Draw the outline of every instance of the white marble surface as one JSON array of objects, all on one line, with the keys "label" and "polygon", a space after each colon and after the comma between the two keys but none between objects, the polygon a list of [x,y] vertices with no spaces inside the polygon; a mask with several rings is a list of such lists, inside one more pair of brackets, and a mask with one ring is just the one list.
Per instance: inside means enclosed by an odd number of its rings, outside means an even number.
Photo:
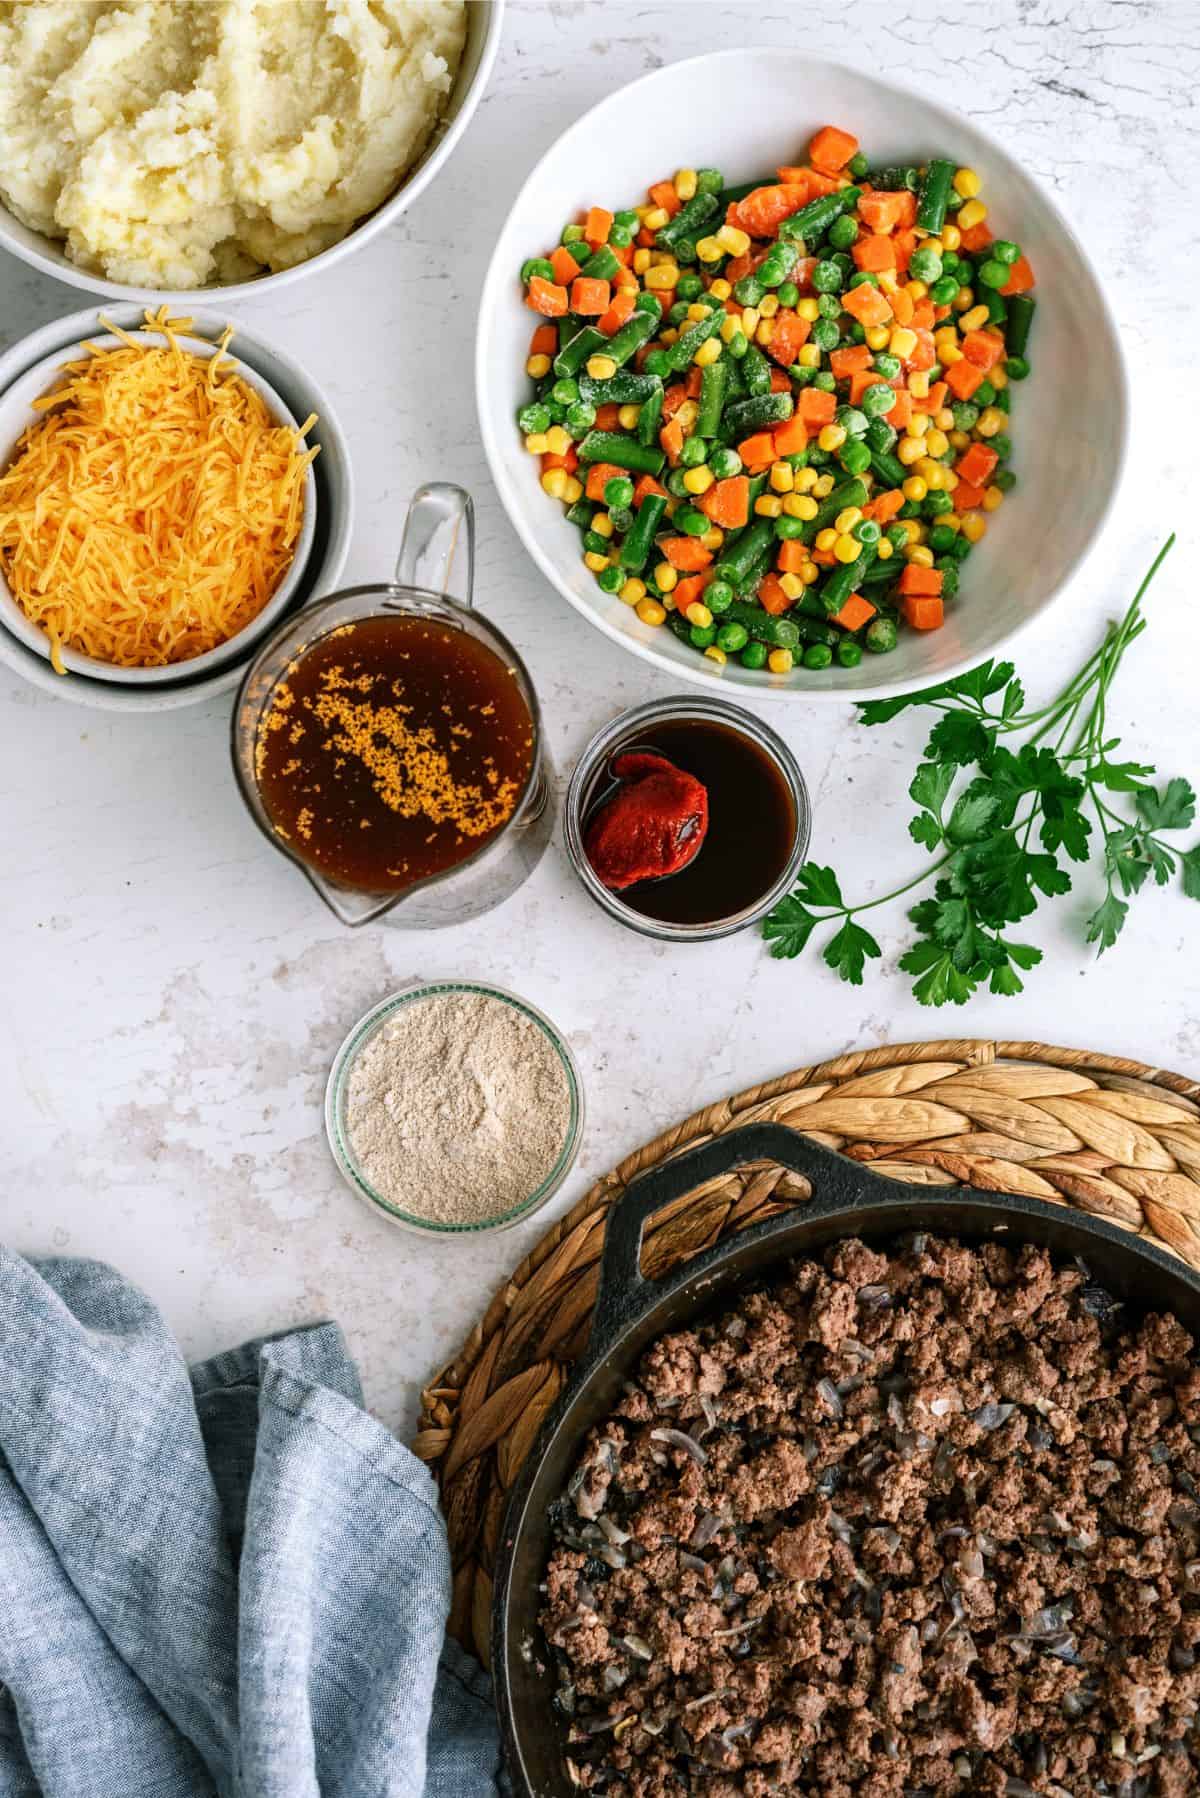
[{"label": "white marble surface", "polygon": [[[547,1220],[478,1244],[429,1245],[386,1227],[356,1205],[333,1171],[321,1129],[321,1092],[332,1052],[359,1012],[414,971],[491,977],[524,991],[571,1035],[586,1081],[590,1114],[584,1153],[558,1204],[667,1123],[740,1086],[852,1046],[961,1032],[1092,1045],[1196,1073],[1200,1067],[1200,912],[1174,893],[1144,895],[1125,943],[1098,964],[1079,945],[1083,894],[1029,932],[1049,953],[1025,996],[937,1014],[917,1008],[891,967],[904,922],[889,912],[885,971],[854,992],[817,964],[773,965],[751,935],[700,951],[657,947],[611,926],[585,899],[556,845],[522,893],[482,924],[433,936],[338,927],[299,876],[260,840],[233,794],[226,757],[227,703],[145,720],[84,712],[6,678],[0,685],[0,875],[6,944],[0,1012],[0,1233],[20,1250],[104,1255],[145,1286],[194,1355],[318,1313],[339,1319],[361,1364],[371,1405],[397,1429],[412,1427],[420,1382],[451,1352],[499,1279]],[[1170,524],[1184,539],[1152,600],[1153,632],[1129,655],[1111,711],[1130,751],[1199,777],[1195,420],[1200,410],[1200,361],[1196,356],[1200,23],[1197,0],[1003,0],[963,10],[926,0],[801,9],[759,5],[513,4],[491,90],[450,166],[401,223],[350,263],[240,312],[316,369],[351,436],[360,511],[348,579],[379,577],[390,565],[407,496],[422,478],[457,479],[476,493],[480,527],[479,602],[524,649],[542,695],[560,773],[613,711],[667,690],[665,681],[593,632],[533,571],[500,511],[476,440],[469,365],[474,303],[498,220],[532,162],[581,109],[659,62],[738,42],[795,43],[937,85],[1008,138],[1053,190],[1111,284],[1136,389],[1131,472],[1106,556],[1022,648],[1021,667],[1032,692],[1045,692],[1125,599]],[[772,710],[806,769],[815,799],[814,851],[860,888],[914,866],[904,790],[921,732],[908,718],[869,733],[844,709]],[[80,295],[0,255],[0,346],[82,303]],[[1081,356],[1078,396],[1105,376]]]}]

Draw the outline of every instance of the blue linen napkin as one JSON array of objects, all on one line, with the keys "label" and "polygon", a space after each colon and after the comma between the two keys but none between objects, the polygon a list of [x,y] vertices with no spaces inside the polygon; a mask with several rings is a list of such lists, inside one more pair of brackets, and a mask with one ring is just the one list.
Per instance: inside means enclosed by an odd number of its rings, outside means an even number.
[{"label": "blue linen napkin", "polygon": [[4,1798],[454,1798],[495,1798],[500,1778],[498,1736],[484,1672],[443,1638],[451,1585],[448,1550],[433,1481],[419,1462],[364,1411],[357,1375],[337,1326],[325,1323],[252,1342],[190,1370],[147,1299],[104,1264],[67,1258],[28,1262],[0,1247],[0,1795]]}]

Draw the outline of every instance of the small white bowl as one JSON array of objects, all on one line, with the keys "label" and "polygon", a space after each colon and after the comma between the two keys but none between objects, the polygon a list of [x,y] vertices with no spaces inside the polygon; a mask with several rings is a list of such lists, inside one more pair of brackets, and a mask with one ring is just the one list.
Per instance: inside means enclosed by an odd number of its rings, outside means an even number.
[{"label": "small white bowl", "polygon": [[[64,646],[60,658],[70,674],[137,686],[160,685],[170,679],[205,675],[247,654],[291,604],[305,571],[315,535],[317,495],[313,464],[305,471],[303,516],[291,563],[266,604],[241,630],[213,648],[187,660],[163,666],[125,667],[109,664]],[[44,415],[33,403],[57,385],[66,363],[88,359],[85,341],[79,341],[40,360],[0,395],[0,473],[10,465],[23,431]],[[49,661],[52,649],[46,632],[30,619],[13,596],[0,563],[0,622],[24,643]],[[238,357],[226,354],[230,373],[235,373],[261,397],[276,422],[296,428],[299,422],[270,383]],[[205,339],[179,335],[178,345],[203,361],[217,355],[219,346]],[[147,347],[163,348],[164,338],[146,330],[126,334]],[[105,338],[103,327],[98,328],[93,341]]]},{"label": "small white bowl", "polygon": [[355,252],[402,214],[435,178],[462,137],[482,97],[498,52],[505,0],[467,0],[468,29],[463,54],[447,104],[424,149],[392,195],[372,213],[363,218],[339,242],[293,267],[243,282],[192,289],[155,290],[112,281],[79,266],[69,258],[64,244],[24,225],[0,203],[0,246],[40,271],[79,288],[116,299],[133,300],[143,306],[192,300],[257,298],[300,280],[319,269],[331,267]]},{"label": "small white bowl", "polygon": [[[1122,347],[1101,280],[1044,187],[983,129],[921,92],[797,50],[748,48],[715,53],[662,67],[607,97],[564,132],[531,173],[504,223],[481,294],[475,384],[482,438],[495,483],[514,527],[543,574],[583,616],[617,642],[676,678],[801,703],[819,699],[856,700],[921,689],[998,653],[1062,594],[1090,554],[1112,513],[1127,450],[1129,401]],[[556,244],[562,226],[594,202],[626,207],[643,200],[647,186],[679,167],[716,166],[732,184],[771,174],[778,165],[801,158],[812,131],[829,122],[854,132],[875,165],[942,153],[980,171],[991,225],[1026,249],[1038,277],[1029,380],[1016,387],[1013,435],[1019,485],[988,523],[988,536],[964,566],[960,595],[939,632],[904,632],[894,653],[865,657],[860,667],[778,676],[747,670],[731,660],[721,670],[660,627],[646,626],[619,600],[602,592],[581,560],[579,532],[539,487],[537,461],[525,451],[514,419],[531,394],[525,367],[534,315],[522,304],[519,265]]]}]

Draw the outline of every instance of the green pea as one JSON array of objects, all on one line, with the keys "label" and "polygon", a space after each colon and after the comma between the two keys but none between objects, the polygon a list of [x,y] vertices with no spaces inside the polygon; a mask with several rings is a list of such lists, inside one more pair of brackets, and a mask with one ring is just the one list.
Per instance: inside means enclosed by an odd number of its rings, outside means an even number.
[{"label": "green pea", "polygon": [[947,211],[951,213],[957,213],[966,202],[964,196],[961,195],[952,187],[947,199]]},{"label": "green pea", "polygon": [[737,329],[726,347],[728,355],[735,360],[740,360],[745,357],[750,347],[749,341],[743,331]]},{"label": "green pea", "polygon": [[[818,371],[814,376],[812,383],[813,387],[822,391],[834,392],[836,387],[836,381],[831,371],[822,369]],[[814,325],[814,333],[816,328]]]},{"label": "green pea", "polygon": [[996,470],[992,478],[992,483],[1005,493],[1009,492],[1017,483],[1017,477],[1013,471],[1008,469]]},{"label": "green pea", "polygon": [[981,410],[994,403],[997,391],[992,383],[985,379],[975,391],[974,399],[977,406]]},{"label": "green pea", "polygon": [[846,442],[838,454],[841,465],[847,473],[853,476],[861,475],[870,467],[871,451],[863,440],[851,437]]},{"label": "green pea", "polygon": [[707,626],[691,626],[689,632],[689,638],[693,646],[698,650],[703,651],[712,645],[716,639],[717,627],[711,624]]},{"label": "green pea", "polygon": [[719,194],[725,186],[724,176],[720,170],[710,167],[697,170],[697,193]]},{"label": "green pea", "polygon": [[957,594],[959,586],[959,573],[957,564],[953,558],[944,558],[936,564],[943,576],[942,597],[947,600],[951,599]]},{"label": "green pea", "polygon": [[952,553],[959,562],[964,561],[970,556],[973,546],[967,537],[959,533],[956,537]]},{"label": "green pea", "polygon": [[543,433],[550,428],[551,418],[548,407],[544,404],[535,402],[525,405],[518,411],[517,418],[518,427],[523,435]]},{"label": "green pea", "polygon": [[545,258],[530,258],[521,265],[520,276],[523,283],[527,284],[536,276],[551,282],[555,280],[553,265]]},{"label": "green pea", "polygon": [[895,407],[897,396],[895,391],[888,383],[880,382],[873,384],[865,389],[861,397],[861,404],[863,412],[872,418],[883,416]]},{"label": "green pea", "polygon": [[843,279],[843,286],[855,272],[855,266],[852,258],[843,251],[837,250],[829,259],[840,269]]},{"label": "green pea", "polygon": [[596,421],[596,407],[589,402],[577,401],[566,409],[565,426],[573,438],[580,439],[592,429]]},{"label": "green pea", "polygon": [[869,421],[865,411],[848,405],[838,408],[835,416],[836,420],[850,435],[861,436],[865,434]]},{"label": "green pea", "polygon": [[599,571],[596,577],[597,583],[604,592],[610,594],[616,593],[624,583],[626,577],[625,572],[620,567],[609,566]]},{"label": "green pea", "polygon": [[883,417],[870,420],[865,437],[865,441],[870,449],[879,452],[890,452],[898,439],[898,432]]},{"label": "green pea", "polygon": [[744,625],[734,620],[720,626],[717,632],[716,642],[719,647],[728,653],[735,653],[743,649],[749,641],[749,633]]},{"label": "green pea", "polygon": [[743,306],[757,306],[764,296],[764,288],[756,276],[751,274],[743,277],[736,282],[733,289],[734,298]]},{"label": "green pea", "polygon": [[574,403],[579,397],[579,389],[578,384],[573,378],[565,377],[555,381],[551,389],[551,398],[560,405],[568,406]]},{"label": "green pea", "polygon": [[999,409],[1006,413],[1010,412],[1013,389],[1007,386],[994,394],[992,403]]},{"label": "green pea", "polygon": [[944,274],[931,284],[929,289],[930,297],[936,305],[951,305],[958,294],[959,282],[952,274]]},{"label": "green pea", "polygon": [[629,478],[622,476],[615,476],[606,481],[603,488],[603,498],[606,506],[620,510],[627,510],[632,507],[634,498],[634,484]]},{"label": "green pea", "polygon": [[831,460],[831,455],[815,443],[809,447],[809,465],[814,468],[820,468],[826,466]]},{"label": "green pea", "polygon": [[831,319],[819,318],[813,323],[811,340],[817,348],[826,353],[836,347],[840,340],[840,334],[837,326]]},{"label": "green pea", "polygon": [[668,474],[665,482],[669,494],[675,497],[687,499],[689,491],[684,482],[686,472],[682,467],[671,470]]},{"label": "green pea", "polygon": [[703,282],[701,276],[695,273],[682,273],[676,284],[676,294],[679,299],[690,302],[698,298],[704,290]]},{"label": "green pea", "polygon": [[935,555],[943,555],[953,551],[955,540],[957,533],[951,528],[945,525],[935,524],[929,531],[927,540],[928,546]]},{"label": "green pea", "polygon": [[1021,381],[1027,378],[1030,372],[1030,362],[1023,356],[1011,356],[1005,360],[1005,370],[1010,380]]},{"label": "green pea", "polygon": [[702,536],[710,527],[710,521],[703,512],[691,505],[684,505],[677,509],[672,522],[675,529],[691,536]]},{"label": "green pea", "polygon": [[680,455],[681,464],[686,468],[694,468],[705,462],[707,451],[705,441],[697,436],[692,436],[685,440]]},{"label": "green pea", "polygon": [[631,528],[634,521],[634,514],[632,510],[627,508],[610,508],[609,517],[617,534],[624,534]]},{"label": "green pea", "polygon": [[811,384],[817,371],[813,368],[797,363],[789,366],[788,373],[793,382],[801,386],[807,386]]},{"label": "green pea", "polygon": [[908,534],[903,525],[897,523],[890,526],[884,534],[887,539],[892,545],[894,549],[902,551],[908,544]]},{"label": "green pea", "polygon": [[833,221],[828,232],[828,242],[836,249],[846,251],[855,243],[859,235],[857,221],[848,214],[842,214]]},{"label": "green pea", "polygon": [[782,257],[769,253],[756,271],[758,279],[765,288],[777,289],[788,276],[788,266]]},{"label": "green pea", "polygon": [[820,294],[817,299],[818,312],[821,317],[835,320],[839,318],[842,309],[840,296],[836,294]]},{"label": "green pea", "polygon": [[849,668],[856,667],[861,664],[863,657],[863,651],[861,646],[854,638],[846,637],[841,640],[837,647],[837,660],[842,667]]},{"label": "green pea", "polygon": [[609,553],[610,545],[609,540],[593,530],[587,530],[582,537],[583,548],[588,553],[605,555]]},{"label": "green pea", "polygon": [[853,180],[857,180],[866,174],[870,165],[867,156],[861,151],[855,154],[846,165],[847,172]]},{"label": "green pea", "polygon": [[897,513],[898,519],[916,518],[920,516],[920,502],[905,500]]},{"label": "green pea", "polygon": [[646,356],[643,366],[643,372],[665,380],[672,372],[667,352],[662,349],[652,349]]},{"label": "green pea", "polygon": [[842,271],[835,262],[829,259],[818,260],[812,271],[810,279],[814,291],[818,293],[833,293],[841,290],[842,284]]},{"label": "green pea", "polygon": [[785,513],[780,515],[774,522],[775,534],[778,539],[784,541],[800,538],[804,533],[806,527],[803,521]]},{"label": "green pea", "polygon": [[878,616],[867,627],[865,635],[865,646],[870,652],[879,654],[888,653],[895,649],[898,637],[897,627],[894,620],[883,616]]},{"label": "green pea", "polygon": [[921,245],[913,252],[909,266],[909,273],[911,278],[925,282],[931,283],[939,279],[943,273],[943,263],[941,255],[936,251]]},{"label": "green pea", "polygon": [[951,407],[955,429],[964,432],[969,432],[978,421],[980,407],[970,402],[954,401]]},{"label": "green pea", "polygon": [[732,585],[726,581],[718,579],[711,582],[704,592],[704,602],[716,616],[728,610],[733,601],[734,595]]},{"label": "green pea", "polygon": [[876,521],[865,518],[859,521],[853,528],[852,534],[860,543],[869,544],[877,543],[881,537],[881,529]]},{"label": "green pea", "polygon": [[879,288],[879,281],[876,275],[868,271],[858,271],[848,278],[848,285],[850,290],[866,285],[870,285]]},{"label": "green pea", "polygon": [[1019,246],[1010,240],[996,240],[991,244],[989,254],[992,259],[1002,264],[1011,266],[1019,260],[1021,253]]},{"label": "green pea", "polygon": [[807,449],[790,453],[784,459],[793,470],[798,470],[808,466],[808,453]]},{"label": "green pea", "polygon": [[890,381],[900,376],[902,365],[900,358],[887,351],[880,351],[873,356],[873,367],[885,380]]},{"label": "green pea", "polygon": [[671,325],[680,326],[688,317],[689,306],[686,301],[678,298],[672,305],[667,314],[668,321]]},{"label": "green pea", "polygon": [[852,320],[847,335],[850,342],[855,343],[865,343],[865,327],[857,320]]},{"label": "green pea", "polygon": [[950,494],[943,490],[935,490],[928,493],[923,504],[926,517],[935,518],[940,515],[953,510],[953,500]]},{"label": "green pea", "polygon": [[635,234],[634,230],[627,226],[621,226],[615,222],[610,231],[608,243],[616,248],[627,248],[632,245]]},{"label": "green pea", "polygon": [[717,480],[721,480],[734,477],[742,471],[742,459],[736,450],[730,446],[716,445],[709,451],[708,464]]},{"label": "green pea", "polygon": [[828,645],[821,643],[814,643],[804,650],[802,664],[806,669],[815,670],[822,670],[831,666],[833,659],[833,651]]},{"label": "green pea", "polygon": [[777,294],[781,307],[791,309],[796,306],[800,297],[798,288],[793,281],[787,280],[781,284],[777,290]]},{"label": "green pea", "polygon": [[636,231],[640,226],[641,221],[636,211],[629,209],[618,211],[614,216],[614,223],[619,226]]},{"label": "green pea", "polygon": [[990,257],[977,268],[976,277],[981,284],[992,289],[999,289],[1005,285],[1009,277],[1009,270],[1005,264]]},{"label": "green pea", "polygon": [[750,640],[741,652],[742,665],[748,669],[755,670],[761,670],[766,666],[768,655],[768,649],[766,644],[757,640]]},{"label": "green pea", "polygon": [[999,433],[990,440],[990,445],[1001,461],[1007,460],[1012,455],[1012,439],[1005,433]]}]

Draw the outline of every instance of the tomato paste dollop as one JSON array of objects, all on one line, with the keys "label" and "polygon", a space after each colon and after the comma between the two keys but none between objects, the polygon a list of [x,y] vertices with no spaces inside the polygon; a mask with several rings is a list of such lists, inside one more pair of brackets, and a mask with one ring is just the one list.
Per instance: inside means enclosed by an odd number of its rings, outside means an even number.
[{"label": "tomato paste dollop", "polygon": [[659,754],[648,751],[630,751],[614,757],[611,769],[618,783],[616,791],[597,812],[585,830],[584,846],[589,862],[603,886],[617,891],[643,881],[678,873],[694,859],[703,844],[708,826],[708,795],[703,783]]}]

